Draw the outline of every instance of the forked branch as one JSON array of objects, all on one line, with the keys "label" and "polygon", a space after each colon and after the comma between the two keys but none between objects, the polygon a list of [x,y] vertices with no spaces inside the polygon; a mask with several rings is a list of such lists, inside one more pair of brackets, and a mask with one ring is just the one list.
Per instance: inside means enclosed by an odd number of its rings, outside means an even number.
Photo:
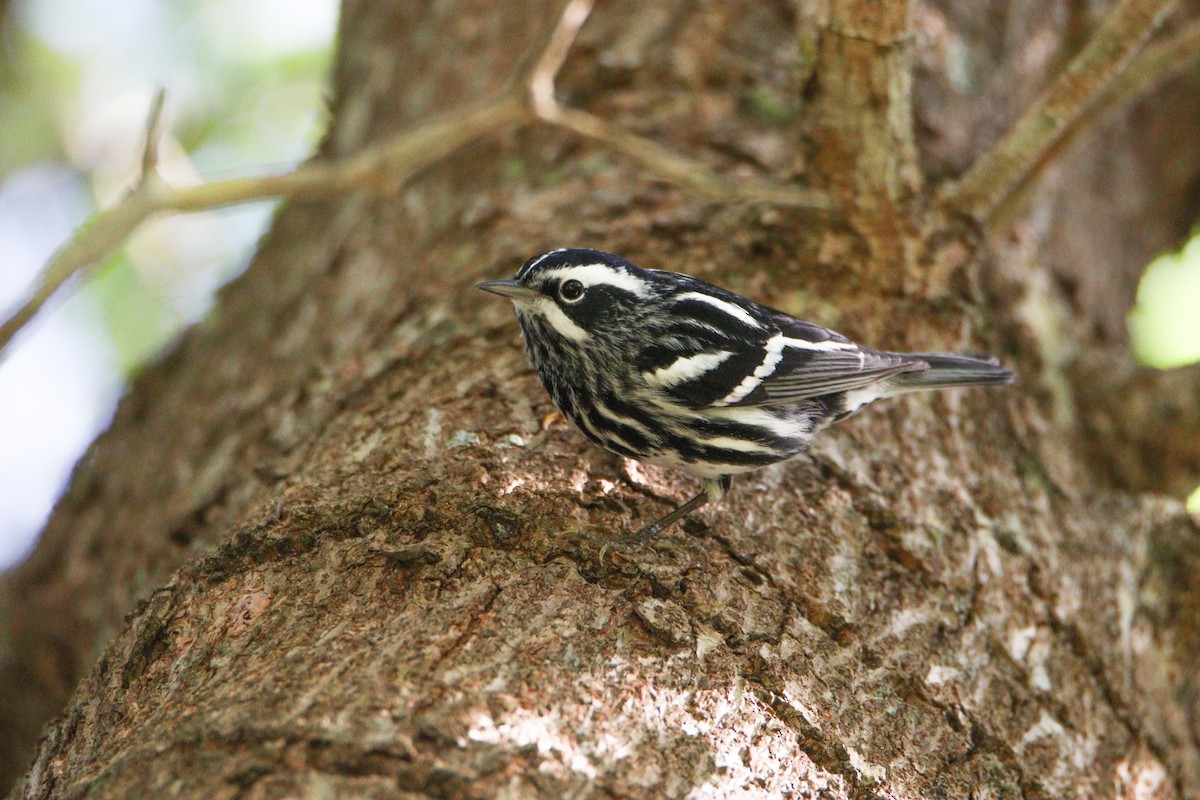
[{"label": "forked branch", "polygon": [[980,158],[960,180],[946,186],[939,195],[944,208],[969,215],[982,221],[989,220],[1004,200],[1021,185],[1047,154],[1100,99],[1129,64],[1138,50],[1175,4],[1176,0],[1122,0],[1118,7],[1107,16],[1091,40],[1029,107],[1005,137],[989,152]]},{"label": "forked branch", "polygon": [[161,212],[205,210],[277,197],[302,198],[321,197],[356,189],[394,190],[419,171],[476,139],[524,118],[524,103],[511,93],[478,108],[461,111],[434,121],[342,160],[331,162],[312,162],[286,174],[238,178],[184,187],[171,186],[158,174],[156,163],[158,111],[152,113],[142,160],[142,172],[136,185],[116,206],[95,213],[49,261],[27,299],[0,327],[0,352],[62,286],[76,275],[96,269],[106,256],[118,248],[145,220]]},{"label": "forked branch", "polygon": [[556,98],[555,81],[568,53],[593,6],[595,0],[570,0],[559,25],[532,73],[529,86],[532,109],[537,118],[613,149],[634,160],[664,180],[706,198],[725,201],[740,200],[828,211],[832,205],[824,193],[761,180],[724,177],[697,161],[613,124],[601,117],[582,111],[561,106]]},{"label": "forked branch", "polygon": [[[1088,120],[1135,99],[1157,83],[1194,65],[1200,57],[1200,21],[1193,21],[1159,40],[1152,41],[1130,62],[1128,66],[1112,83],[1092,112],[1084,117]],[[1086,127],[1086,123],[1078,127]]]},{"label": "forked branch", "polygon": [[589,114],[560,107],[554,95],[554,80],[590,11],[594,0],[568,0],[558,21],[533,57],[523,58],[508,89],[494,100],[440,117],[348,157],[334,161],[310,162],[286,174],[238,178],[185,187],[170,186],[156,170],[161,96],[156,98],[148,125],[140,179],[126,197],[114,207],[98,212],[52,257],[29,296],[0,327],[0,353],[57,291],[76,275],[92,271],[146,219],[161,212],[204,210],[276,197],[319,198],[356,190],[395,193],[419,171],[436,163],[470,143],[512,125],[542,121],[577,134],[623,153],[662,179],[708,198],[720,200],[744,200],[817,209],[829,207],[825,197],[817,193],[760,180],[727,178],[714,173],[709,167]]},{"label": "forked branch", "polygon": [[[477,140],[509,126],[543,122],[595,142],[628,157],[659,178],[705,198],[721,201],[743,201],[825,210],[832,205],[824,193],[765,180],[723,176],[702,163],[587,112],[562,106],[555,97],[555,79],[589,14],[595,0],[567,0],[557,23],[520,63],[506,91],[488,102],[442,116],[343,159],[311,162],[285,174],[238,178],[184,187],[170,186],[157,171],[158,130],[162,100],[157,96],[149,119],[139,182],[117,206],[98,212],[52,257],[30,295],[0,327],[0,353],[66,282],[95,268],[148,218],[161,212],[196,211],[278,197],[317,198],[358,190],[388,193],[398,191],[416,173]],[[941,191],[942,206],[987,221],[1006,198],[1034,174],[1065,141],[1101,111],[1126,100],[1200,53],[1200,23],[1195,23],[1135,58],[1137,49],[1174,4],[1174,0],[1123,0],[1088,44],[1014,126],[1013,130],[958,181]]]}]

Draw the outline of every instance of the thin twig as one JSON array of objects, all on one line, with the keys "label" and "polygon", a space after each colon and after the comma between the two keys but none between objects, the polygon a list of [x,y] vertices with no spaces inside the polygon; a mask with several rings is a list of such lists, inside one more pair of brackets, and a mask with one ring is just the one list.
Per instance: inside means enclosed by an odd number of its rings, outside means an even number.
[{"label": "thin twig", "polygon": [[654,172],[659,178],[706,198],[724,201],[739,200],[820,210],[829,209],[831,204],[826,194],[797,187],[749,178],[728,178],[695,161],[653,141],[632,133],[588,112],[556,106],[551,114],[541,117],[545,121],[605,145],[629,157]]},{"label": "thin twig", "polygon": [[205,210],[277,197],[297,199],[324,197],[357,189],[370,189],[380,192],[396,192],[408,178],[474,140],[527,117],[522,100],[511,94],[477,108],[440,118],[341,161],[313,162],[281,175],[244,177],[184,187],[169,186],[153,168],[152,146],[143,152],[143,173],[136,187],[116,206],[96,213],[50,260],[32,291],[12,316],[0,324],[0,352],[62,286],[79,273],[97,266],[148,218],[160,212]]},{"label": "thin twig", "polygon": [[593,0],[570,0],[556,29],[531,75],[529,89],[533,113],[544,122],[560,127],[619,151],[653,172],[661,179],[713,200],[739,200],[822,210],[832,207],[828,196],[822,193],[763,180],[725,177],[699,162],[646,138],[639,136],[590,113],[561,106],[556,97],[555,82],[568,54],[594,5]]},{"label": "thin twig", "polygon": [[529,89],[535,115],[544,118],[558,107],[555,92],[555,82],[570,50],[594,7],[594,0],[569,0],[560,19],[550,38],[546,48],[534,67],[529,83]]},{"label": "thin twig", "polygon": [[160,128],[165,101],[165,91],[159,87],[153,98],[147,122],[141,162],[141,176],[144,177],[156,171],[158,160],[158,150],[160,139]]},{"label": "thin twig", "polygon": [[1200,21],[1194,21],[1159,40],[1153,41],[1130,62],[1129,66],[1112,83],[1097,107],[1097,113],[1102,114],[1135,98],[1165,79],[1174,75],[1195,64],[1200,54]]},{"label": "thin twig", "polygon": [[1020,185],[1048,151],[1070,128],[1072,123],[1091,108],[1130,62],[1139,47],[1159,25],[1177,0],[1124,0],[1105,19],[1091,40],[1029,107],[1007,135],[991,150],[979,159],[960,180],[944,187],[939,198],[944,207],[968,214],[979,220],[988,220],[1001,202]]},{"label": "thin twig", "polygon": [[507,90],[491,101],[435,119],[349,157],[335,161],[310,162],[286,174],[238,178],[185,187],[170,187],[157,172],[157,150],[163,95],[156,95],[149,117],[138,183],[117,206],[98,212],[52,257],[30,295],[0,327],[0,353],[56,292],[77,275],[95,268],[146,219],[159,212],[205,210],[270,198],[319,198],[356,190],[395,193],[415,174],[471,143],[508,126],[542,120],[618,150],[670,182],[706,197],[722,200],[744,200],[817,209],[829,208],[828,199],[816,192],[754,179],[732,179],[721,176],[702,164],[585,112],[561,108],[554,95],[554,81],[592,8],[593,0],[567,0],[558,22],[541,42],[537,58],[522,57]]},{"label": "thin twig", "polygon": [[1021,189],[1036,182],[1048,167],[1085,131],[1094,127],[1098,121],[1117,108],[1126,105],[1161,81],[1195,64],[1200,57],[1200,22],[1194,22],[1159,41],[1151,41],[1109,85],[1099,98],[1069,124],[1062,134],[1015,187],[1006,200],[997,206],[991,217],[993,222],[1003,224],[1006,214],[1013,210]]}]

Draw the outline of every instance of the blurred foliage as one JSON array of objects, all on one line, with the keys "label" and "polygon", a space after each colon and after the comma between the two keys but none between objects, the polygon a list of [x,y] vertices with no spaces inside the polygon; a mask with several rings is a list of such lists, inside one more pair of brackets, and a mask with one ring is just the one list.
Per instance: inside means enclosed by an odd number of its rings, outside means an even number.
[{"label": "blurred foliage", "polygon": [[[62,165],[76,172],[91,191],[93,208],[112,205],[135,179],[146,116],[155,89],[166,89],[166,131],[161,168],[170,181],[195,181],[251,171],[286,168],[307,156],[325,126],[324,88],[330,62],[337,0],[144,0],[12,0],[0,28],[0,181],[32,165]],[[197,224],[180,217],[146,226],[123,252],[112,256],[104,276],[84,288],[103,309],[102,317],[126,374],[207,309],[216,288],[241,270],[270,213],[269,203]]]},{"label": "blurred foliage", "polygon": [[[288,167],[307,156],[326,126],[325,92],[338,10],[335,0],[0,0],[0,252],[0,316],[19,304],[49,256],[96,208],[112,206],[136,180],[150,100],[160,86],[166,93],[164,136],[160,146],[160,170],[170,182],[185,183]],[[0,570],[27,552],[76,460],[110,417],[123,383],[209,308],[217,288],[244,268],[273,210],[272,203],[157,219],[139,228],[122,249],[110,256],[99,275],[44,311],[0,360]]]},{"label": "blurred foliage", "polygon": [[1162,256],[1150,264],[1140,282],[1135,305],[1129,316],[1129,327],[1135,354],[1142,363],[1162,369],[1174,368],[1200,361],[1200,235],[1190,241],[1180,253]]},{"label": "blurred foliage", "polygon": [[[1160,369],[1178,368],[1200,361],[1200,235],[1196,235],[1180,252],[1159,257],[1148,266],[1139,284],[1135,304],[1128,317],[1129,330],[1134,354],[1141,363]],[[1200,486],[1187,498],[1186,506],[1191,513],[1200,514]]]},{"label": "blurred foliage", "polygon": [[169,336],[175,324],[174,318],[167,315],[158,294],[137,272],[126,253],[122,252],[111,258],[89,288],[99,302],[103,321],[116,354],[121,374],[129,374],[155,354],[159,344]]}]

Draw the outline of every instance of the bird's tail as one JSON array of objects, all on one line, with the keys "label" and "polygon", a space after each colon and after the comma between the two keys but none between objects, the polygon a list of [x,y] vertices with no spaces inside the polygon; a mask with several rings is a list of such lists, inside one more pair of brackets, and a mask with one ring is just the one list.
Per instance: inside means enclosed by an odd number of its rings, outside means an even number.
[{"label": "bird's tail", "polygon": [[903,355],[908,358],[928,364],[929,369],[900,373],[889,381],[889,395],[912,391],[956,387],[999,385],[1013,384],[1016,379],[1015,373],[1000,366],[998,360],[989,356],[980,354],[942,353],[912,353]]}]

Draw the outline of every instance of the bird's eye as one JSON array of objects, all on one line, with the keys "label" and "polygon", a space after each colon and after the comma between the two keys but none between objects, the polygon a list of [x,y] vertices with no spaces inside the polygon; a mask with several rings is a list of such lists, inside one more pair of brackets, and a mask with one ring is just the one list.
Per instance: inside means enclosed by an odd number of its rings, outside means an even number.
[{"label": "bird's eye", "polygon": [[573,279],[569,279],[561,284],[559,291],[560,297],[566,302],[575,302],[582,298],[585,288],[580,281]]}]

